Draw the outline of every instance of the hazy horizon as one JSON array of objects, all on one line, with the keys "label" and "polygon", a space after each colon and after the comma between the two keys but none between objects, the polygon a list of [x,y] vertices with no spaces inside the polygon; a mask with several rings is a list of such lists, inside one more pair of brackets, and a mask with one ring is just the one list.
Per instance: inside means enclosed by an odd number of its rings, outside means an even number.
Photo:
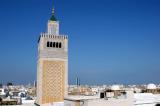
[{"label": "hazy horizon", "polygon": [[[68,35],[69,39],[69,84],[76,84],[76,77],[80,78],[82,84],[89,84],[93,85],[100,84],[113,84],[117,83],[124,84],[145,84],[152,83],[159,84],[160,66],[160,13],[159,15],[160,7],[160,0],[66,0],[54,0],[54,4],[56,17],[60,22],[60,33]],[[16,84],[25,84],[30,83],[36,80],[37,56],[38,39],[41,32],[45,32],[48,20],[51,15],[51,10],[53,6],[53,0],[2,0],[0,2],[0,38],[1,36],[0,43],[0,83],[12,82]]]}]

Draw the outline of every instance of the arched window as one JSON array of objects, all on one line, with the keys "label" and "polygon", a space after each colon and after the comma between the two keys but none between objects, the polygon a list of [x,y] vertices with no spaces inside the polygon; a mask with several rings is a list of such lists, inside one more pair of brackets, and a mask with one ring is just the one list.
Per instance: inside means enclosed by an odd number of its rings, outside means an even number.
[{"label": "arched window", "polygon": [[59,44],[59,48],[62,48],[62,44],[60,42]]},{"label": "arched window", "polygon": [[56,42],[56,48],[58,48],[59,44],[58,46],[58,42]]},{"label": "arched window", "polygon": [[47,42],[47,47],[51,46],[50,45],[50,42]]},{"label": "arched window", "polygon": [[50,47],[52,47],[52,42],[50,42]]},{"label": "arched window", "polygon": [[55,42],[53,42],[53,47],[55,47]]}]

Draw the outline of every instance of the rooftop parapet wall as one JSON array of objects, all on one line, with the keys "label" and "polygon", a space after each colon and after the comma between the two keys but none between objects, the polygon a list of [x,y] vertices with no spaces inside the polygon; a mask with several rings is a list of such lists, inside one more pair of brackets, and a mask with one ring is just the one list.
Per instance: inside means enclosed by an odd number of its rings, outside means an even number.
[{"label": "rooftop parapet wall", "polygon": [[57,39],[55,38],[62,39],[68,39],[68,36],[64,35],[59,35],[59,36],[46,33],[41,33],[40,37],[41,36],[42,37],[53,38]]},{"label": "rooftop parapet wall", "polygon": [[54,38],[56,41],[56,39],[61,40],[68,40],[68,36],[66,35],[59,35],[59,36],[51,34],[45,33],[41,33],[39,38],[38,43],[39,43],[41,38]]}]

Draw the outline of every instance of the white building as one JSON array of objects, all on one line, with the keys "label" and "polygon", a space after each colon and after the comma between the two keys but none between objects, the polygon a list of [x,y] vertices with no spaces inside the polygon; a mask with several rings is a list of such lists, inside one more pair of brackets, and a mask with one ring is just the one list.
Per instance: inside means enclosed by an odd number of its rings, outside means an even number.
[{"label": "white building", "polygon": [[0,97],[3,98],[6,96],[5,89],[1,88],[0,89]]}]

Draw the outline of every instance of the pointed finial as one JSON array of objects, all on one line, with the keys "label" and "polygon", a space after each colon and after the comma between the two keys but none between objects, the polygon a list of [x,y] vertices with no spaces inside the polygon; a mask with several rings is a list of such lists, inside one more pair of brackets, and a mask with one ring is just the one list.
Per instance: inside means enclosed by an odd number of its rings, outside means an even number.
[{"label": "pointed finial", "polygon": [[54,6],[52,9],[52,15],[54,15]]},{"label": "pointed finial", "polygon": [[55,17],[55,15],[54,4],[52,10],[52,15],[50,19],[52,21],[57,21]]},{"label": "pointed finial", "polygon": [[53,1],[52,13],[53,16],[54,14],[54,3]]}]

